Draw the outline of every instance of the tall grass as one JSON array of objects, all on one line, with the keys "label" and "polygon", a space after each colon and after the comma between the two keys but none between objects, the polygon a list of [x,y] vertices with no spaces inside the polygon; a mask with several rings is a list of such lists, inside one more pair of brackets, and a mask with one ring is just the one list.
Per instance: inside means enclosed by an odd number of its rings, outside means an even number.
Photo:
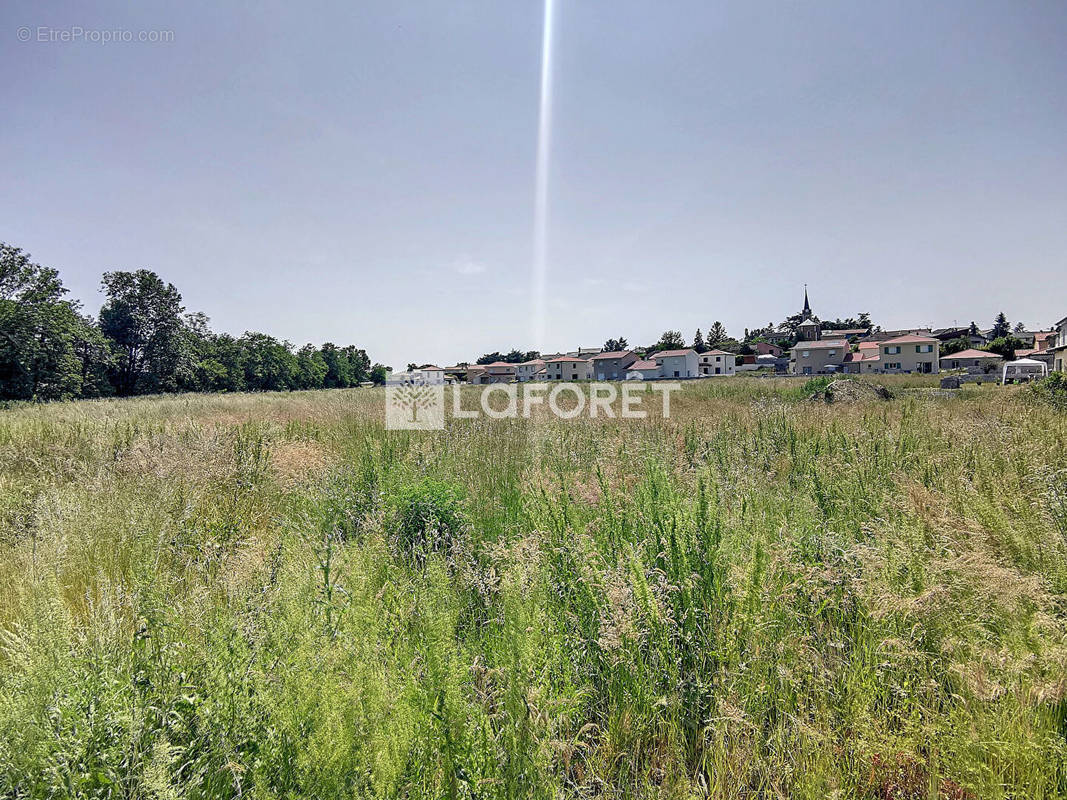
[{"label": "tall grass", "polygon": [[665,419],[451,420],[445,432],[386,432],[380,390],[157,398],[18,407],[0,413],[0,795],[11,797],[451,797],[1062,797],[1067,791],[1067,416],[1008,387],[970,387],[954,398],[929,391],[930,381],[892,378],[893,399],[853,405],[811,404],[801,382],[738,378],[687,384]]}]

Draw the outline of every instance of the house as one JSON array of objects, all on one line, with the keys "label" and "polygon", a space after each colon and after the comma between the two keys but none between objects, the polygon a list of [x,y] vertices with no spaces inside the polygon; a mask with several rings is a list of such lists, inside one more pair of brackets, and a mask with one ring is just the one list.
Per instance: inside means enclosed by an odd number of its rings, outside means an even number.
[{"label": "house", "polygon": [[940,360],[940,366],[944,369],[962,369],[974,373],[990,373],[998,370],[1003,362],[1002,357],[995,353],[973,349],[968,349],[959,352],[944,356]]},{"label": "house", "polygon": [[482,376],[481,383],[491,384],[494,383],[507,383],[512,382],[516,379],[517,371],[517,365],[513,363],[497,361],[484,365],[487,371]]},{"label": "house", "polygon": [[659,366],[655,360],[649,359],[635,361],[628,369],[626,377],[629,380],[651,380],[659,377]]},{"label": "house", "polygon": [[1027,359],[1039,361],[1046,364],[1049,372],[1053,371],[1054,367],[1054,354],[1051,350],[1025,349],[1017,349],[1015,352],[1016,359]]},{"label": "house", "polygon": [[1049,331],[1039,331],[1034,333],[1034,348],[1035,352],[1042,352],[1049,349],[1050,341],[1056,340],[1056,330]]},{"label": "house", "polygon": [[825,329],[820,332],[820,339],[835,338],[843,337],[849,340],[865,336],[869,333],[870,328],[854,328],[850,329],[846,328],[844,329]]},{"label": "house", "polygon": [[714,349],[698,355],[698,368],[700,376],[734,375],[736,371],[736,356],[725,351]]},{"label": "house", "polygon": [[437,385],[445,383],[445,372],[443,368],[430,364],[425,364],[412,372],[419,375],[424,384]]},{"label": "house", "polygon": [[546,360],[544,367],[545,371],[545,379],[559,381],[592,380],[592,366],[589,360],[570,356],[563,356]]},{"label": "house", "polygon": [[878,371],[884,373],[912,373],[931,374],[939,372],[939,341],[930,335],[906,334],[879,342],[881,363]]},{"label": "house", "polygon": [[1053,356],[1053,369],[1060,372],[1067,372],[1067,316],[1055,324],[1055,336],[1047,339],[1049,343],[1046,349],[1052,352]]},{"label": "house", "polygon": [[471,365],[466,370],[466,382],[472,384],[483,383],[482,378],[486,372],[486,368],[482,365]]},{"label": "house", "polygon": [[544,371],[545,363],[545,359],[534,359],[517,364],[516,377],[519,382],[528,382],[534,380],[536,374]]},{"label": "house", "polygon": [[782,348],[774,344],[767,342],[758,341],[752,343],[751,346],[756,355],[772,355],[776,357],[781,357],[783,353]]},{"label": "house", "polygon": [[929,328],[912,328],[910,329],[903,329],[873,332],[864,337],[864,341],[874,341],[879,342],[897,338],[901,336],[914,335],[932,337],[932,330]]},{"label": "house", "polygon": [[988,342],[987,338],[979,331],[972,335],[969,326],[954,326],[950,327],[933,329],[930,335],[943,343],[962,338],[967,339],[971,348],[977,348],[982,346]]},{"label": "house", "polygon": [[793,374],[806,375],[835,373],[841,371],[846,356],[851,352],[849,343],[843,339],[832,340],[806,341],[799,342],[791,349],[790,370]]},{"label": "house", "polygon": [[455,365],[443,368],[443,370],[446,380],[457,383],[467,380],[469,365]]},{"label": "house", "polygon": [[692,378],[698,376],[698,357],[696,351],[691,348],[686,349],[670,350],[661,351],[653,354],[649,357],[656,362],[659,368],[659,377],[668,378]]},{"label": "house", "polygon": [[867,374],[877,372],[880,366],[880,345],[875,342],[860,342],[855,351],[848,353],[845,357],[843,364],[844,371],[851,374]]},{"label": "house", "polygon": [[592,356],[589,360],[591,364],[593,376],[597,381],[612,380],[625,380],[629,367],[638,360],[636,353],[627,350],[625,351],[614,351],[602,352]]}]

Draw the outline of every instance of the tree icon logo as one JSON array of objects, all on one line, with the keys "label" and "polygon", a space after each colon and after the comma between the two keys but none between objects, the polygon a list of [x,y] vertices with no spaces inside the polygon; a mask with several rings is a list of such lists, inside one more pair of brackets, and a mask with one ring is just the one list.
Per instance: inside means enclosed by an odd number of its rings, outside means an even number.
[{"label": "tree icon logo", "polygon": [[420,372],[392,374],[386,384],[386,428],[392,430],[438,430],[444,428],[444,385],[439,383],[429,383]]}]

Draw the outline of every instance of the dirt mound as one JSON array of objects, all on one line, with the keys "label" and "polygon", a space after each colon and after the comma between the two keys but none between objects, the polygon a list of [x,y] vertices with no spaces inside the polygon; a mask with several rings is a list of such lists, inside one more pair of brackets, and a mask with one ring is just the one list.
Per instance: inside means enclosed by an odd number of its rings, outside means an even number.
[{"label": "dirt mound", "polygon": [[885,400],[890,398],[890,393],[885,387],[878,384],[869,383],[845,379],[839,379],[831,382],[823,389],[812,394],[810,400],[828,403],[857,403],[878,400]]}]

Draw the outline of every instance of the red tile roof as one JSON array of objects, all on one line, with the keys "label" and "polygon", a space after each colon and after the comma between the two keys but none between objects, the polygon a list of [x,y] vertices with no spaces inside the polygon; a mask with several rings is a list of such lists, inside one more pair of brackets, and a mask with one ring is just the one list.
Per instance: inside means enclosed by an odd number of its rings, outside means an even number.
[{"label": "red tile roof", "polygon": [[714,349],[706,351],[700,355],[735,355],[735,354],[725,351],[717,349]]},{"label": "red tile roof", "polygon": [[496,361],[482,366],[489,367],[505,367],[514,368],[516,365],[513,363],[500,361]]},{"label": "red tile roof", "polygon": [[939,341],[935,338],[912,334],[907,334],[890,339],[881,341],[879,345],[887,345],[927,343],[936,343]]},{"label": "red tile roof", "polygon": [[556,358],[550,359],[545,363],[569,362],[586,363],[587,359],[578,358],[576,357],[565,356]]},{"label": "red tile roof", "polygon": [[542,359],[533,359],[533,360],[522,362],[517,366],[525,366],[544,365],[545,361]]},{"label": "red tile roof", "polygon": [[657,363],[652,360],[640,360],[633,363],[628,369],[633,370],[638,370],[657,369],[658,367]]}]

